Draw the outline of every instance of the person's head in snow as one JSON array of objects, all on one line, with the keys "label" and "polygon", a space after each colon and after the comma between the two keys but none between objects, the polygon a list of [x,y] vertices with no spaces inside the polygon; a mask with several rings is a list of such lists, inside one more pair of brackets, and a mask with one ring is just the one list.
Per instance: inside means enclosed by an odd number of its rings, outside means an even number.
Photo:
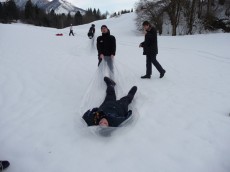
[{"label": "person's head in snow", "polygon": [[104,127],[118,127],[118,126],[132,115],[132,111],[128,110],[128,106],[132,101],[137,90],[137,87],[135,86],[132,87],[126,96],[122,97],[120,100],[116,100],[116,96],[114,86],[115,88],[116,83],[111,79],[107,77],[104,77],[104,80],[107,86],[106,95],[104,102],[98,107],[91,110],[89,110],[84,114],[82,118],[84,119],[88,126],[92,126],[97,125]]},{"label": "person's head in snow", "polygon": [[102,118],[99,122],[99,125],[102,126],[108,127],[109,125],[108,120],[106,118]]}]

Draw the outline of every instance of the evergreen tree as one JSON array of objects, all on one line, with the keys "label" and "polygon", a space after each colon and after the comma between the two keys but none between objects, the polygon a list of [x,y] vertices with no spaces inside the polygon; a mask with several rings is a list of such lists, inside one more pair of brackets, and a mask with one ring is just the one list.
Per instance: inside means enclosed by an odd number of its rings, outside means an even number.
[{"label": "evergreen tree", "polygon": [[79,11],[75,14],[74,19],[74,23],[75,25],[79,25],[83,23],[83,16],[82,15]]},{"label": "evergreen tree", "polygon": [[24,10],[25,15],[25,19],[33,19],[34,17],[33,18],[34,14],[34,8],[32,3],[31,0],[28,0],[25,6],[25,12]]},{"label": "evergreen tree", "polygon": [[71,15],[72,14],[68,13],[67,18],[66,24],[64,25],[69,26],[71,25],[69,24],[73,24],[73,20]]},{"label": "evergreen tree", "polygon": [[59,22],[58,15],[56,15],[54,10],[52,9],[48,15],[48,16],[50,23],[51,27],[60,28]]},{"label": "evergreen tree", "polygon": [[3,19],[3,6],[1,2],[0,3],[0,21],[4,20]]},{"label": "evergreen tree", "polygon": [[95,17],[97,14],[96,9],[94,7],[93,14]]},{"label": "evergreen tree", "polygon": [[13,20],[18,20],[19,16],[19,12],[17,7],[14,1],[15,0],[9,0],[5,2],[3,8],[3,17],[6,21],[7,22],[11,22]]},{"label": "evergreen tree", "polygon": [[98,9],[96,13],[96,18],[97,20],[101,19],[101,13],[99,9]]},{"label": "evergreen tree", "polygon": [[95,17],[93,12],[91,8],[89,8],[86,12],[84,16],[84,23],[89,23],[93,21],[95,21]]}]

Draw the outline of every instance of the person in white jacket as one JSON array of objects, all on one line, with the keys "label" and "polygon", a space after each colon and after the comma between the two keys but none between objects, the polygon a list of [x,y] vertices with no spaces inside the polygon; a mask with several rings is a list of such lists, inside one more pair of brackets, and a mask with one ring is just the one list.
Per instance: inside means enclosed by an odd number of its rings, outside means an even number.
[{"label": "person in white jacket", "polygon": [[69,36],[72,34],[74,37],[73,28],[72,24],[71,23],[70,28]]}]

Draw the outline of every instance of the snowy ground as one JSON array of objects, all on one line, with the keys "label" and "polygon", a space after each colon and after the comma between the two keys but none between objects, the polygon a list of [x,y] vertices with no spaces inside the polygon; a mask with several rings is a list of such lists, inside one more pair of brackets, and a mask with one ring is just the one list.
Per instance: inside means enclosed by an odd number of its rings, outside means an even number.
[{"label": "snowy ground", "polygon": [[[205,172],[230,172],[230,166],[230,115],[230,66],[229,46],[230,42],[230,34],[214,34],[172,37],[168,36],[158,36],[159,52],[158,59],[167,72],[163,79],[159,79],[159,74],[154,67],[152,78],[148,80],[141,80],[140,76],[145,74],[145,58],[142,54],[142,49],[138,48],[139,43],[143,40],[143,35],[135,30],[134,21],[134,14],[127,14],[118,18],[96,21],[96,36],[100,35],[100,26],[106,23],[117,40],[117,51],[115,62],[117,69],[116,78],[121,80],[124,93],[134,84],[138,86],[138,92],[134,101],[135,107],[139,113],[138,119],[132,125],[119,129],[110,137],[102,137],[95,135],[81,121],[81,107],[87,104],[84,99],[87,89],[92,89],[99,74],[97,66],[97,53],[95,45],[96,41],[89,40],[86,35],[91,24],[74,27],[75,37],[68,37],[69,28],[61,30],[18,24],[0,24],[0,159],[8,159],[12,165],[5,171],[30,172],[49,172],[60,171],[71,172],[75,171],[82,172],[118,172]],[[100,91],[96,87],[94,97],[98,92],[103,91],[104,87]],[[56,33],[64,33],[62,37],[55,36]]]}]

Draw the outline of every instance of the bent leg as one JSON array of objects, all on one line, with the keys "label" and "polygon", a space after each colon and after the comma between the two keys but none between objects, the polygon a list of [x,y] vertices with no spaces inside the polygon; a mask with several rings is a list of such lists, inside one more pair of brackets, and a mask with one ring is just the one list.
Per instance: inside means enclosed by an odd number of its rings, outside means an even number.
[{"label": "bent leg", "polygon": [[128,110],[128,106],[132,101],[134,97],[135,93],[136,95],[137,87],[135,86],[133,86],[130,90],[127,95],[123,97],[118,101],[121,106],[122,106],[126,113]]},{"label": "bent leg", "polygon": [[164,71],[164,70],[158,61],[157,62],[156,55],[152,55],[154,56],[151,56],[151,60],[153,64],[159,72],[159,73],[163,73]]},{"label": "bent leg", "polygon": [[129,95],[122,97],[118,102],[120,106],[121,107],[122,107],[123,114],[122,112],[123,115],[121,116],[125,116],[126,115],[128,111],[128,107],[131,102],[132,102],[133,96]]},{"label": "bent leg", "polygon": [[115,90],[113,86],[108,86],[106,91],[106,95],[105,99],[103,103],[109,101],[116,101],[116,97]]}]

